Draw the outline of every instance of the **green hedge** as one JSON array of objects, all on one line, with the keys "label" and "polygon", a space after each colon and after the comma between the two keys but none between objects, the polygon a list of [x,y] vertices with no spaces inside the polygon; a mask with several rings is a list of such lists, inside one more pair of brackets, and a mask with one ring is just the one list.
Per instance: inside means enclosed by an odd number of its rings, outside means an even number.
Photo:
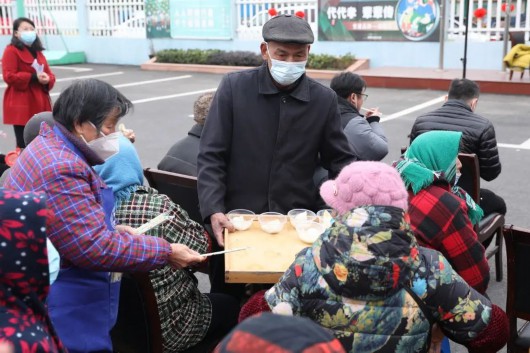
[{"label": "green hedge", "polygon": [[[156,52],[157,62],[162,63],[200,64],[211,65],[246,66],[258,66],[262,64],[263,60],[260,54],[247,51],[225,51],[213,49],[204,50],[198,49],[190,49],[186,50],[180,49],[168,49]],[[343,70],[350,66],[355,60],[355,56],[349,53],[342,56],[336,56],[325,54],[310,54],[308,60],[307,68],[313,69],[332,70]]]}]

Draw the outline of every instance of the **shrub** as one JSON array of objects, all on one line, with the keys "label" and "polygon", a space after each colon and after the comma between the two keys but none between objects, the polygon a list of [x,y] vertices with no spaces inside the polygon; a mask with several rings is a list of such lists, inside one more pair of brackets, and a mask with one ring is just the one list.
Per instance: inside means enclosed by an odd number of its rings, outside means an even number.
[{"label": "shrub", "polygon": [[355,58],[352,54],[349,53],[342,56],[336,56],[325,54],[310,54],[309,55],[307,67],[311,69],[326,69],[343,70],[350,66],[354,62]]},{"label": "shrub", "polygon": [[[236,66],[258,66],[262,64],[263,60],[260,54],[247,51],[225,51],[214,49],[200,50],[202,49],[168,49],[156,52],[157,62],[164,63],[201,64]],[[307,68],[314,69],[344,70],[354,62],[355,56],[349,53],[342,56],[336,56],[325,54],[310,54],[308,60]]]},{"label": "shrub", "polygon": [[262,64],[263,60],[261,56],[252,52],[246,51],[232,51],[228,52],[219,52],[212,55],[208,58],[208,63],[212,65],[218,65],[241,66],[258,66]]}]

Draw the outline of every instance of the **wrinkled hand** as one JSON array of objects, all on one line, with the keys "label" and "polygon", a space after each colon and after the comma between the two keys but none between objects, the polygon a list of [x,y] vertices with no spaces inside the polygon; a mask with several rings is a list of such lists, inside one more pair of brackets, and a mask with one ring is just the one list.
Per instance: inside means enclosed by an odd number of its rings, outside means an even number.
[{"label": "wrinkled hand", "polygon": [[215,213],[210,216],[210,219],[214,235],[220,247],[224,247],[224,235],[223,233],[225,227],[230,233],[236,231],[233,225],[226,216],[225,214],[221,213]]},{"label": "wrinkled hand", "polygon": [[178,269],[180,269],[191,266],[194,266],[206,259],[206,257],[202,256],[194,250],[189,249],[186,245],[173,243],[175,244],[171,244],[171,248],[172,252],[168,260],[171,267]]},{"label": "wrinkled hand", "polygon": [[382,114],[379,110],[377,106],[376,108],[372,108],[366,111],[365,117],[367,118],[373,116],[377,116],[381,117],[382,115]]},{"label": "wrinkled hand", "polygon": [[134,235],[137,235],[135,228],[130,227],[132,226],[124,225],[116,225],[116,230],[120,233],[126,233]]},{"label": "wrinkled hand", "polygon": [[441,351],[441,345],[444,338],[444,334],[440,328],[437,324],[434,324],[432,329],[431,338],[431,343],[429,351],[429,353],[440,353]]},{"label": "wrinkled hand", "polygon": [[39,83],[44,85],[49,83],[49,79],[50,81],[48,74],[44,72],[41,73],[37,75],[37,80],[38,78]]}]

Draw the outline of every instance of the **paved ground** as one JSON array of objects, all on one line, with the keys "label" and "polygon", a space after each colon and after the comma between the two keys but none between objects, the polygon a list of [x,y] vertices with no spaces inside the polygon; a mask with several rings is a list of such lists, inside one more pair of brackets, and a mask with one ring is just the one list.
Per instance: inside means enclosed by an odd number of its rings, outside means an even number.
[{"label": "paved ground", "polygon": [[[157,163],[176,140],[184,136],[192,125],[192,105],[198,94],[216,88],[223,76],[213,74],[181,73],[142,71],[137,67],[87,64],[73,67],[56,67],[52,69],[59,80],[52,92],[54,100],[60,91],[69,85],[73,79],[92,77],[106,81],[114,85],[136,104],[134,111],[123,120],[127,127],[134,129],[137,135],[136,145],[144,167],[156,167]],[[484,182],[483,186],[491,189],[504,197],[508,206],[507,222],[529,228],[527,178],[530,172],[530,121],[528,99],[518,96],[485,94],[480,97],[477,112],[492,120],[496,128],[498,141],[501,145],[500,151],[503,168],[501,176],[491,183]],[[428,111],[440,106],[445,92],[433,91],[386,89],[368,89],[369,98],[365,105],[369,107],[378,107],[384,114],[384,127],[389,140],[390,152],[384,161],[391,162],[399,157],[400,147],[408,143],[407,136],[415,119],[420,113]],[[495,303],[503,307],[505,303],[506,278],[500,284],[492,280],[488,294]],[[0,152],[6,152],[14,147],[12,127],[0,124],[0,129],[9,135],[0,139]],[[201,287],[207,291],[208,285],[204,278],[201,278]],[[453,352],[465,351],[455,345]],[[1,85],[0,89],[2,94],[6,85]],[[328,85],[327,80],[321,83]]]}]

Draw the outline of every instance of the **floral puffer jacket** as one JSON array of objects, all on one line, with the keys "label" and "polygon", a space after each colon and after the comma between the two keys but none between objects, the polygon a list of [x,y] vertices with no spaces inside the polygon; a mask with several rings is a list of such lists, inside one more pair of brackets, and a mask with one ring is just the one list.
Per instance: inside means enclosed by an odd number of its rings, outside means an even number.
[{"label": "floral puffer jacket", "polygon": [[325,233],[309,248],[302,250],[277,284],[265,294],[265,298],[274,313],[305,316],[333,331],[348,352],[408,352],[426,352],[430,326],[427,318],[414,299],[403,287],[408,286],[422,299],[431,315],[449,338],[462,344],[472,341],[489,323],[492,303],[466,284],[439,252],[417,246],[402,209],[386,206],[369,206],[355,209],[337,219],[331,228]]}]

